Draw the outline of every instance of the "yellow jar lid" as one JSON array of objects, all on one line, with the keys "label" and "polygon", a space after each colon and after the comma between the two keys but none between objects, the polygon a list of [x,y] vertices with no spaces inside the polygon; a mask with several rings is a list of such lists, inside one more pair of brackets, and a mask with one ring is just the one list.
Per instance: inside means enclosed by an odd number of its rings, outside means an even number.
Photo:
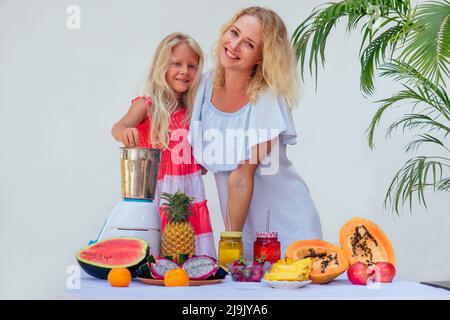
[{"label": "yellow jar lid", "polygon": [[220,233],[220,236],[224,238],[241,238],[242,236],[242,232],[234,231],[225,231]]}]

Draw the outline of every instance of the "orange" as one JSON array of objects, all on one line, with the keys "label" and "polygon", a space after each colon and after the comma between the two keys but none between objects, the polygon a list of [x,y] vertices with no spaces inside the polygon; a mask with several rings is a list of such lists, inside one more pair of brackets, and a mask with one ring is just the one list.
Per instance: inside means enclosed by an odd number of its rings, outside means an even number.
[{"label": "orange", "polygon": [[188,274],[184,269],[178,268],[176,269],[168,270],[165,274],[164,278],[164,282],[165,286],[171,287],[176,286],[188,286],[189,284],[189,278]]},{"label": "orange", "polygon": [[108,280],[112,287],[126,287],[130,284],[131,280],[131,275],[130,271],[126,268],[113,268],[108,274]]}]

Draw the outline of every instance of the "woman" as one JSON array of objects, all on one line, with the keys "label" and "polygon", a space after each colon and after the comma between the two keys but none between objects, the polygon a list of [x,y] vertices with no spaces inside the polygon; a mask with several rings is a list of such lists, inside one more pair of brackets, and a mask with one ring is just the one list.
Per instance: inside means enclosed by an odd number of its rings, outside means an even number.
[{"label": "woman", "polygon": [[297,77],[295,60],[284,23],[275,12],[259,7],[250,7],[240,11],[223,27],[216,51],[216,66],[214,71],[204,75],[198,89],[192,117],[189,138],[192,145],[195,159],[208,170],[214,172],[222,214],[227,230],[243,231],[244,256],[251,258],[256,232],[265,231],[268,213],[270,209],[270,230],[278,232],[283,255],[288,244],[301,239],[322,239],[319,217],[306,185],[286,156],[286,145],[296,143],[296,133],[290,110],[297,102]]}]

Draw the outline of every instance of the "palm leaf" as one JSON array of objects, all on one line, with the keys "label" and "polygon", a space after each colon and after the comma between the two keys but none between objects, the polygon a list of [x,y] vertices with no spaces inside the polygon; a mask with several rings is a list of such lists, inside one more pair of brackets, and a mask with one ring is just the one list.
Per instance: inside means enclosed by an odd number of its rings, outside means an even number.
[{"label": "palm leaf", "polygon": [[372,119],[368,129],[365,131],[369,133],[368,134],[369,145],[370,149],[374,149],[375,147],[374,140],[374,136],[375,130],[384,114],[384,112],[396,103],[396,102],[401,100],[403,98],[396,96],[398,95],[395,95],[390,98],[385,99],[377,101],[378,102],[383,102],[382,106],[378,109]]},{"label": "palm leaf", "polygon": [[407,84],[412,84],[415,86],[421,84],[427,87],[435,89],[438,87],[434,83],[430,81],[422,74],[410,65],[400,60],[396,59],[392,59],[392,61],[381,64],[379,68],[380,72],[380,76],[384,77],[388,77],[398,82],[404,82]]},{"label": "palm leaf", "polygon": [[384,62],[386,50],[389,48],[392,52],[394,50],[400,35],[406,37],[403,31],[404,26],[400,25],[396,25],[385,31],[371,42],[362,53],[360,58],[361,64],[361,89],[368,94],[372,94],[374,90],[374,86],[373,82],[374,76],[374,71],[382,60]]},{"label": "palm leaf", "polygon": [[[410,2],[407,0],[348,0],[335,3],[330,3],[315,8],[312,14],[303,21],[295,30],[292,37],[292,41],[300,67],[302,79],[304,79],[304,69],[306,61],[308,45],[310,46],[309,57],[309,66],[310,74],[314,75],[317,89],[317,76],[319,59],[323,67],[325,63],[325,53],[326,43],[331,30],[339,21],[342,17],[348,17],[347,28],[348,31],[353,30],[362,18],[368,16],[368,8],[373,5],[379,8],[381,17],[386,18],[394,12],[398,16],[406,15],[410,10]],[[363,42],[367,39],[371,40],[372,34],[372,30],[365,23],[365,34]]]},{"label": "palm leaf", "polygon": [[[399,105],[403,102],[412,107],[413,113],[407,114],[400,120],[393,123],[388,130],[387,136],[390,136],[392,131],[402,125],[404,132],[406,129],[427,128],[433,131],[438,131],[443,130],[446,138],[449,133],[449,126],[444,123],[450,121],[450,104],[448,96],[445,90],[442,86],[437,86],[425,78],[425,76],[407,64],[394,59],[392,63],[383,64],[380,68],[382,76],[390,77],[397,81],[401,81],[411,84],[402,86],[406,89],[398,92],[389,98],[379,100],[382,104],[375,114],[367,131],[368,132],[369,148],[374,149],[374,132],[386,110]],[[422,110],[418,113],[414,112],[417,106],[423,106]]]},{"label": "palm leaf", "polygon": [[[403,90],[399,92],[388,98],[382,99],[375,102],[381,102],[382,104],[377,111],[373,117],[370,124],[368,129],[365,131],[368,132],[369,147],[374,150],[374,133],[376,128],[381,120],[382,117],[387,110],[392,107],[396,107],[397,103],[410,100],[416,103],[423,102],[423,97],[418,97],[416,93],[412,89],[408,88],[407,90]],[[400,121],[396,122],[390,127],[390,131],[396,128],[403,123],[407,123],[408,119],[403,119]]]},{"label": "palm leaf", "polygon": [[[416,88],[416,92],[410,88],[410,93],[411,99],[415,99],[429,104],[436,108],[446,119],[450,121],[450,101],[447,92],[443,86],[435,84],[426,78],[425,76],[408,64],[398,60],[393,60],[393,63],[385,63],[380,66],[380,75],[383,77],[389,77],[398,82],[406,83],[406,85],[411,85]],[[409,86],[405,87],[409,89]]]},{"label": "palm leaf", "polygon": [[427,143],[436,144],[442,147],[447,151],[450,152],[450,149],[447,148],[441,140],[436,137],[429,134],[422,134],[418,136],[418,138],[412,141],[407,145],[405,149],[406,153],[413,151],[417,151],[422,144]]},{"label": "palm leaf", "polygon": [[391,136],[392,132],[399,127],[402,127],[404,132],[408,129],[419,129],[421,130],[428,129],[428,131],[435,131],[439,132],[444,131],[444,138],[450,133],[450,128],[444,124],[424,114],[407,114],[399,120],[390,125],[387,131],[387,137]]},{"label": "palm leaf", "polygon": [[399,207],[407,202],[409,203],[410,213],[412,210],[412,204],[415,195],[420,203],[418,204],[422,204],[427,208],[424,192],[426,187],[432,187],[436,192],[436,186],[441,186],[444,190],[448,185],[448,178],[443,179],[442,176],[450,167],[450,159],[441,157],[430,157],[421,156],[408,160],[400,170],[395,175],[388,189],[384,203],[386,209],[390,204],[393,210],[399,215]]},{"label": "palm leaf", "polygon": [[438,185],[438,191],[450,191],[450,178],[446,178],[441,180],[440,181]]},{"label": "palm leaf", "polygon": [[450,43],[450,2],[446,0],[444,1],[432,1],[417,6],[417,13],[415,17],[415,23],[417,27],[417,31],[410,35],[406,46],[401,54],[400,59],[406,61],[426,77],[430,79],[436,84],[444,82],[444,78],[449,77]]}]

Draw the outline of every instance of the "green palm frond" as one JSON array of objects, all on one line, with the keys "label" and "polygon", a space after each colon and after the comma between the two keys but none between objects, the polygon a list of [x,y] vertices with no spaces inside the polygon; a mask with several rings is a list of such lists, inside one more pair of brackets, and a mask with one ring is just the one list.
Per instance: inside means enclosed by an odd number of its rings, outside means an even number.
[{"label": "green palm frond", "polygon": [[[402,118],[394,123],[389,127],[387,136],[390,136],[392,131],[401,126],[404,132],[407,129],[428,129],[432,131],[444,131],[444,139],[449,134],[450,118],[450,102],[447,94],[445,90],[442,86],[436,86],[423,75],[412,67],[405,63],[393,59],[394,63],[383,64],[380,68],[383,76],[392,78],[397,81],[401,81],[408,84],[403,84],[404,89],[387,98],[377,101],[383,103],[374,115],[367,131],[368,132],[369,148],[374,149],[374,132],[386,110],[402,105],[411,106],[412,113],[407,114]],[[418,106],[422,109],[415,111]]]},{"label": "green palm frond", "polygon": [[[347,0],[336,3],[327,3],[324,8],[320,6],[314,9],[312,14],[303,21],[295,30],[292,37],[292,42],[300,65],[302,78],[304,78],[304,70],[307,54],[307,49],[310,45],[309,60],[309,69],[311,74],[315,76],[317,88],[317,73],[320,60],[323,67],[325,63],[325,49],[329,34],[333,27],[344,17],[348,17],[347,27],[347,31],[354,30],[362,18],[370,16],[370,8],[375,7],[379,9],[380,17],[387,18],[393,11],[398,16],[406,16],[410,10],[410,2],[406,0]],[[371,40],[373,32],[368,23],[365,23],[365,34],[363,42],[367,39]]]},{"label": "green palm frond", "polygon": [[[388,98],[382,99],[375,102],[381,102],[382,104],[377,111],[373,117],[368,129],[367,128],[368,133],[369,147],[374,150],[374,136],[375,130],[384,114],[388,109],[393,107],[397,107],[399,102],[414,102],[413,108],[419,103],[424,101],[423,97],[418,96],[414,90],[407,88],[407,90],[403,90],[394,94],[394,95]],[[409,120],[408,115],[401,120],[396,122],[390,126],[390,132],[398,127],[404,123],[408,124]],[[418,116],[421,117],[420,113]]]},{"label": "green palm frond", "polygon": [[438,191],[450,191],[450,178],[446,178],[441,180],[440,181],[438,185]]},{"label": "green palm frond", "polygon": [[400,36],[406,37],[404,30],[404,26],[399,24],[388,29],[381,34],[371,42],[361,54],[360,58],[361,66],[361,89],[366,93],[371,95],[374,91],[374,73],[377,67],[384,60],[387,49],[392,52],[394,51]]},{"label": "green palm frond", "polygon": [[450,152],[450,148],[449,150],[445,145],[443,141],[436,137],[429,134],[420,134],[417,139],[414,140],[409,143],[408,144],[405,149],[406,153],[412,152],[413,151],[417,151],[422,144],[426,143],[438,145],[442,147],[448,152]]},{"label": "green palm frond", "polygon": [[393,131],[398,128],[402,127],[404,133],[408,128],[409,130],[416,129],[423,130],[427,129],[430,132],[444,132],[444,138],[450,134],[450,128],[446,125],[434,119],[427,115],[423,114],[407,114],[399,120],[390,125],[387,131],[387,137],[391,136]]},{"label": "green palm frond", "polygon": [[[387,110],[394,107],[409,107],[411,111],[392,123],[387,130],[387,137],[391,136],[393,131],[400,128],[404,131],[420,132],[405,148],[406,152],[416,151],[424,144],[436,145],[443,149],[446,153],[450,151],[446,145],[447,138],[450,134],[450,105],[446,91],[441,85],[437,86],[426,78],[425,76],[408,64],[394,59],[393,63],[383,64],[381,68],[383,75],[402,82],[403,89],[392,96],[378,101],[382,103],[373,118],[369,127],[369,146],[373,148],[374,130]],[[420,156],[407,161],[403,167],[397,172],[388,189],[384,202],[385,208],[390,204],[392,209],[399,215],[399,208],[407,203],[412,212],[412,202],[416,199],[427,208],[424,190],[431,187],[435,191],[449,190],[450,183],[448,180],[450,164],[450,159],[442,157],[430,157]]]},{"label": "green palm frond", "polygon": [[440,188],[443,190],[449,187],[449,178],[443,178],[444,173],[447,174],[450,167],[450,159],[442,157],[432,157],[420,156],[415,158],[408,160],[400,170],[395,175],[388,189],[384,203],[386,209],[390,203],[395,212],[399,215],[399,208],[409,202],[410,213],[412,210],[412,205],[415,195],[420,203],[418,204],[422,204],[427,208],[424,192],[427,187],[431,187],[435,191]]},{"label": "green palm frond", "polygon": [[296,55],[299,60],[301,69],[301,76],[304,77],[304,69],[308,44],[310,43],[311,49],[309,60],[309,69],[312,76],[314,71],[317,86],[317,81],[318,61],[320,57],[323,66],[325,63],[325,55],[324,55],[326,43],[331,29],[338,21],[342,17],[347,16],[347,11],[346,4],[342,2],[332,4],[328,7],[322,10],[316,8],[310,16],[296,28],[293,34],[292,39]]},{"label": "green palm frond", "polygon": [[417,31],[412,34],[407,41],[407,45],[400,56],[401,60],[405,61],[436,84],[444,82],[444,78],[450,76],[449,68],[450,52],[450,1],[431,1],[417,6],[417,11],[414,22],[417,27]]},{"label": "green palm frond", "polygon": [[[450,103],[445,82],[449,78],[450,42],[450,0],[428,1],[412,9],[409,0],[348,0],[328,4],[315,8],[311,15],[298,26],[293,35],[292,40],[303,78],[306,63],[311,75],[315,77],[316,89],[319,64],[325,66],[325,48],[331,31],[343,18],[347,18],[347,32],[351,32],[362,22],[362,40],[359,53],[361,68],[360,83],[362,91],[370,96],[375,91],[374,78],[378,70],[380,76],[392,79],[402,85],[402,89],[390,97],[377,101],[380,105],[367,130],[370,149],[374,149],[374,132],[386,112],[393,108],[408,108],[407,112],[388,127],[387,136],[391,135],[395,129],[414,132],[415,138],[405,147],[406,153],[416,151],[424,144],[437,146],[446,152],[450,152],[447,146],[450,133]],[[398,214],[400,206],[408,202],[411,210],[413,198],[417,197],[419,204],[425,204],[424,188],[431,187],[436,191],[450,191],[450,159],[442,157],[429,157],[421,156],[409,160],[397,173],[391,183],[385,199],[385,207],[389,202]]]},{"label": "green palm frond", "polygon": [[[432,104],[433,106],[437,108],[449,119],[450,113],[450,101],[446,89],[441,85],[437,85],[428,79],[422,74],[407,63],[397,60],[393,60],[393,62],[383,64],[379,67],[381,76],[391,78],[397,82],[400,82],[418,88],[419,93],[424,97],[420,99],[424,102]],[[420,95],[416,94],[412,95],[416,97]]]},{"label": "green palm frond", "polygon": [[378,126],[383,116],[387,109],[391,108],[397,101],[401,101],[403,98],[399,95],[398,94],[389,98],[377,101],[378,102],[384,102],[381,106],[376,112],[372,119],[368,129],[365,131],[369,133],[368,134],[369,145],[370,149],[374,149],[375,148],[374,139],[375,130],[377,126]]},{"label": "green palm frond", "polygon": [[392,59],[391,62],[387,62],[380,65],[379,69],[380,73],[380,76],[390,78],[398,82],[404,82],[402,83],[417,85],[422,84],[430,88],[436,88],[435,84],[427,79],[424,75],[419,72],[412,66],[404,62],[397,59]]}]

